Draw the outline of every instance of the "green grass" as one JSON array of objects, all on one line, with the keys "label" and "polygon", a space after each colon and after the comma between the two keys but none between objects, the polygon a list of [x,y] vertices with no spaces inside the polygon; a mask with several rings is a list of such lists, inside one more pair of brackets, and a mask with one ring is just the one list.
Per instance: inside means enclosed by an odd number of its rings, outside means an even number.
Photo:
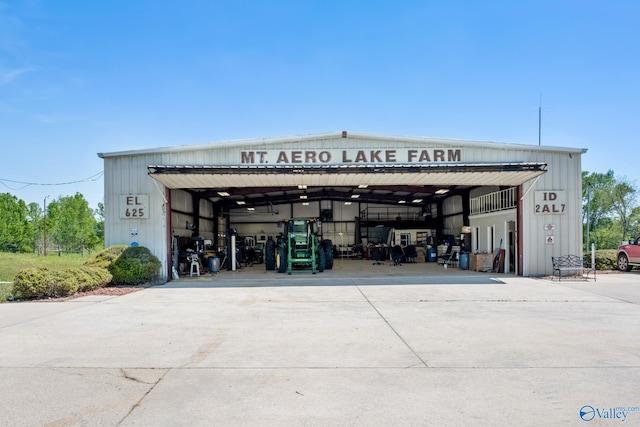
[{"label": "green grass", "polygon": [[[44,267],[52,269],[63,269],[69,267],[78,267],[83,265],[88,259],[87,254],[83,259],[80,254],[64,254],[60,256],[57,254],[50,254],[46,256],[39,256],[35,254],[0,253],[0,282],[13,282],[13,279],[18,272],[27,268]],[[11,293],[12,283],[0,283],[0,301],[6,301]]]}]

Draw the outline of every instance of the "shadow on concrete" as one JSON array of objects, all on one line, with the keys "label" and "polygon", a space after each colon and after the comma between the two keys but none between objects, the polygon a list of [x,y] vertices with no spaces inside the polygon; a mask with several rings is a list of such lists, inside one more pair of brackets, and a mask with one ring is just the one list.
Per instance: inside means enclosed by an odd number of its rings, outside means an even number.
[{"label": "shadow on concrete", "polygon": [[367,267],[368,262],[356,261],[349,261],[321,273],[313,274],[308,271],[294,271],[291,275],[272,271],[267,271],[259,267],[246,267],[236,271],[224,271],[214,274],[206,274],[194,277],[183,277],[169,282],[160,286],[165,289],[174,288],[216,288],[239,287],[283,287],[306,286],[363,286],[400,285],[488,285],[505,284],[497,276],[505,276],[500,274],[476,272],[467,270],[451,269],[445,269],[441,266],[422,264],[415,264],[397,267],[383,266]]}]

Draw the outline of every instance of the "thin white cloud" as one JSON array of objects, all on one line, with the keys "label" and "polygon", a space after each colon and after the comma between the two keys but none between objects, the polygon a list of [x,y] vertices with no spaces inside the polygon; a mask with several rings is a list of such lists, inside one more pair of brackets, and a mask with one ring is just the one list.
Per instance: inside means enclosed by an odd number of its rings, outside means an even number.
[{"label": "thin white cloud", "polygon": [[69,122],[81,120],[81,116],[77,115],[39,115],[35,117],[37,121],[46,124],[55,124],[65,122]]},{"label": "thin white cloud", "polygon": [[17,80],[23,75],[27,73],[36,71],[36,68],[18,68],[16,69],[8,70],[4,70],[0,69],[0,86],[9,84]]}]

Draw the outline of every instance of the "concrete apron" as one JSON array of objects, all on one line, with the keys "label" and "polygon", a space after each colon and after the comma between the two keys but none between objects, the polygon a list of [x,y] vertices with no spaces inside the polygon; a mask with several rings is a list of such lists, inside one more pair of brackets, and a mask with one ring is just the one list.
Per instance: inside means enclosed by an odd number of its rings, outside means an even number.
[{"label": "concrete apron", "polygon": [[120,297],[94,297],[54,303],[9,303],[0,305],[0,411],[4,425],[397,425],[583,425],[590,416],[594,426],[625,420],[630,425],[640,423],[640,305],[640,278],[637,273],[600,275],[596,283],[573,280],[559,282],[441,268],[422,263],[397,267],[371,265],[368,261],[345,260],[342,269],[336,268],[317,275],[265,272],[262,265],[193,279],[182,279]]}]

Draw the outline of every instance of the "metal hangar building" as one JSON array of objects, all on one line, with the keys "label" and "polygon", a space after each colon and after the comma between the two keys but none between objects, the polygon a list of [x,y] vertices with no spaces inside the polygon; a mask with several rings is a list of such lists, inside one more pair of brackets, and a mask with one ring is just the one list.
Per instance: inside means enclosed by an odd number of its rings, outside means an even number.
[{"label": "metal hangar building", "polygon": [[279,225],[286,218],[311,217],[321,220],[323,238],[332,240],[340,252],[354,247],[381,244],[391,239],[397,244],[413,244],[422,247],[461,242],[471,254],[493,253],[500,248],[505,249],[504,272],[525,276],[539,276],[552,274],[551,256],[582,253],[581,157],[586,149],[419,137],[393,136],[342,131],[328,133],[240,140],[98,154],[104,161],[105,245],[131,244],[148,247],[162,262],[161,279],[170,280],[184,246],[196,239],[217,250],[226,246],[229,231],[258,242],[273,238],[280,232]]}]

